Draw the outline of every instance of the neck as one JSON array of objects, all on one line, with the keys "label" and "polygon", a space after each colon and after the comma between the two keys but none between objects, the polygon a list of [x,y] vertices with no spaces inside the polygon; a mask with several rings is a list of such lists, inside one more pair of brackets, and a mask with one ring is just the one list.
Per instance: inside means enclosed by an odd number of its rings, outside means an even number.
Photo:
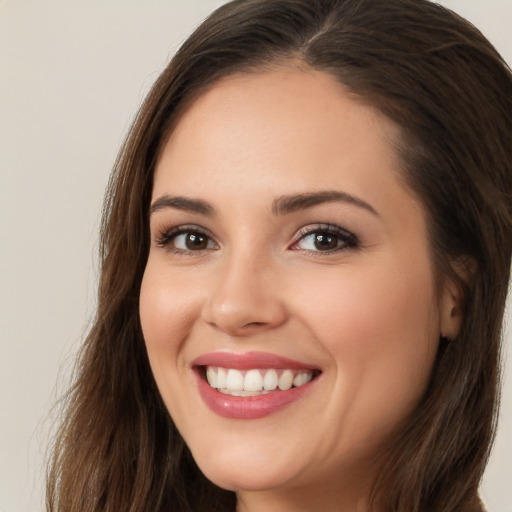
[{"label": "neck", "polygon": [[310,488],[276,489],[261,491],[242,491],[237,493],[237,512],[262,512],[270,510],[274,512],[309,512],[313,510],[320,510],[324,512],[367,512],[369,508],[368,491],[356,486],[341,486],[338,481],[336,485],[329,485],[321,484]]}]

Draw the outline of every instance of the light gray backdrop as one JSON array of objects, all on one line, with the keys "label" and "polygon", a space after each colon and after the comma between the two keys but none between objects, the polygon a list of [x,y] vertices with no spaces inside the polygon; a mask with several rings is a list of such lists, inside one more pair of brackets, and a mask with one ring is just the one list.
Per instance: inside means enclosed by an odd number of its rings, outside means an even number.
[{"label": "light gray backdrop", "polygon": [[[223,1],[219,0],[148,1],[136,0],[0,0],[0,377],[0,512],[42,512],[43,462],[50,424],[48,413],[68,375],[73,357],[95,306],[97,230],[103,193],[111,165],[132,117],[144,95],[172,53],[202,18]],[[512,377],[507,377],[500,432],[482,491],[491,512],[512,512],[511,474],[512,446]],[[471,20],[488,36],[508,61],[512,63],[512,0],[442,0],[447,5]],[[510,357],[507,372],[512,373]]]}]

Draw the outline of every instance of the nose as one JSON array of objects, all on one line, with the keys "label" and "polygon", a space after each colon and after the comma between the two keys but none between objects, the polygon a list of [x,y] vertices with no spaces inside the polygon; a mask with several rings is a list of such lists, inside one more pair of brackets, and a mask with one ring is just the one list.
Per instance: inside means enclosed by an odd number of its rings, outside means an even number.
[{"label": "nose", "polygon": [[247,255],[243,257],[233,257],[224,262],[222,267],[216,276],[214,289],[204,304],[202,315],[204,321],[211,326],[231,336],[243,337],[276,328],[285,323],[287,319],[287,313],[280,286],[279,269],[257,255]]}]

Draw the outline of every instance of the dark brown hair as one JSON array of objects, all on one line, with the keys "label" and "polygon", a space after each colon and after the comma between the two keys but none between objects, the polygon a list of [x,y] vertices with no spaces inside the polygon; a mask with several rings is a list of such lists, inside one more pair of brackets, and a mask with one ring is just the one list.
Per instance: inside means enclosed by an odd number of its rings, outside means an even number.
[{"label": "dark brown hair", "polygon": [[358,97],[380,110],[402,129],[397,149],[403,158],[402,178],[426,208],[433,262],[438,276],[448,275],[458,283],[464,294],[464,320],[458,339],[442,341],[427,393],[386,456],[374,488],[374,501],[382,510],[401,512],[446,512],[482,510],[477,490],[488,457],[496,422],[501,328],[509,279],[512,241],[512,77],[509,69],[489,42],[473,26],[445,8],[425,0],[236,0],[218,9],[188,39],[158,79],[139,112],[118,157],[107,192],[101,235],[101,273],[96,320],[82,348],[50,466],[47,491],[47,510],[58,512],[234,511],[235,494],[217,488],[201,474],[167,412],[152,377],[139,322],[138,309],[139,291],[149,249],[148,215],[154,166],[160,149],[185,108],[216,80],[234,73],[258,71],[292,59],[333,76]]}]

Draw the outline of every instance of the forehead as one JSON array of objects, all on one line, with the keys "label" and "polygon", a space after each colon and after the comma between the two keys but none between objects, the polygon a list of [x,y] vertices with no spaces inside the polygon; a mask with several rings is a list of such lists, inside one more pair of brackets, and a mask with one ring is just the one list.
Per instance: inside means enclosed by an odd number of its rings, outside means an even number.
[{"label": "forehead", "polygon": [[[353,131],[364,124],[372,125],[372,131],[377,131],[389,141],[398,140],[401,132],[398,126],[370,104],[367,99],[354,93],[327,73],[315,70],[300,65],[296,67],[288,66],[281,66],[274,69],[250,73],[237,73],[217,80],[199,94],[192,96],[183,111],[179,113],[170,137],[175,139],[185,131],[192,129],[197,135],[204,133],[202,127],[211,128],[203,123],[210,121],[210,114],[214,113],[217,133],[224,128],[235,128],[237,124],[249,120],[252,132],[265,131],[275,138],[284,139],[288,133],[292,136],[297,136],[299,128],[306,130],[320,126],[311,126],[321,119],[325,126],[324,135],[328,133],[336,138],[336,127],[351,124]],[[294,123],[298,118],[302,122],[292,131],[284,132],[280,130],[287,121]]]},{"label": "forehead", "polygon": [[339,187],[350,193],[369,195],[371,199],[372,192],[385,188],[390,194],[401,182],[399,176],[401,165],[395,146],[400,134],[397,126],[377,110],[352,94],[327,74],[309,69],[283,68],[262,73],[233,75],[219,81],[196,99],[182,115],[164,147],[156,168],[153,196],[169,192],[169,186],[174,193],[181,193],[180,187],[194,186],[194,193],[207,193],[219,186],[221,192],[236,187],[239,194],[254,194],[258,191],[272,189],[293,193]]}]

